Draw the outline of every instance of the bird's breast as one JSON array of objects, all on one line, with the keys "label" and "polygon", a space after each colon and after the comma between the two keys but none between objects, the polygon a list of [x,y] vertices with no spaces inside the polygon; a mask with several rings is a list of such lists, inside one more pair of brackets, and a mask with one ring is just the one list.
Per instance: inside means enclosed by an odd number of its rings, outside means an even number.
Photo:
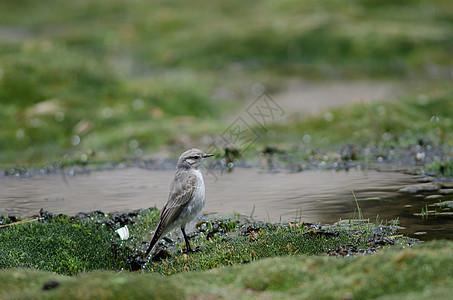
[{"label": "bird's breast", "polygon": [[206,201],[205,192],[205,187],[202,175],[200,171],[196,169],[195,174],[197,177],[197,181],[196,187],[194,191],[193,198],[191,202],[193,207],[192,209],[198,213],[202,210],[204,206]]},{"label": "bird's breast", "polygon": [[188,202],[186,206],[183,210],[181,215],[181,219],[182,219],[184,223],[189,221],[199,214],[205,205],[206,201],[205,192],[205,188],[203,179],[202,175],[200,171],[196,170],[195,174],[197,177],[196,184],[195,188],[193,192],[192,199]]}]

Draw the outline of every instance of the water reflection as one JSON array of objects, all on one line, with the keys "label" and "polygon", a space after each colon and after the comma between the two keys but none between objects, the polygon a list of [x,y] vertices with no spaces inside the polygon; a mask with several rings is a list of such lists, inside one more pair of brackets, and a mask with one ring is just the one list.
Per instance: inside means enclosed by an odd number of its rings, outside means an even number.
[{"label": "water reflection", "polygon": [[[415,182],[414,177],[406,174],[370,171],[364,172],[353,169],[348,172],[342,171],[307,171],[296,173],[266,173],[254,168],[236,168],[233,173],[224,174],[215,179],[207,173],[205,176],[208,202],[204,211],[222,214],[229,214],[235,212],[249,216],[253,211],[253,216],[257,219],[274,221],[293,221],[302,210],[302,220],[308,222],[334,223],[340,219],[347,219],[353,216],[356,206],[351,190],[356,194],[365,217],[375,221],[377,215],[383,221],[399,218],[401,226],[407,227],[406,233],[427,232],[425,239],[436,237],[450,237],[453,226],[451,218],[435,218],[423,219],[412,214],[419,211],[427,203],[414,196],[403,195],[397,192],[402,186]],[[75,214],[82,211],[102,210],[106,212],[144,208],[155,206],[161,208],[167,200],[169,184],[175,171],[153,171],[136,168],[127,169],[93,172],[64,178],[60,175],[37,176],[24,179],[12,177],[0,179],[0,203],[2,212],[24,216],[37,214],[40,208],[56,213]]]}]

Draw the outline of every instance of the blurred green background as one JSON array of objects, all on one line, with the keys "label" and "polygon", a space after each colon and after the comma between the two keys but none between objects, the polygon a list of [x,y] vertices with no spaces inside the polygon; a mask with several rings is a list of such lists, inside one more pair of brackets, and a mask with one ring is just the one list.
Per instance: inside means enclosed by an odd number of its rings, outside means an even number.
[{"label": "blurred green background", "polygon": [[[452,82],[453,74],[453,6],[450,0],[422,1],[371,0],[353,1],[323,0],[214,1],[76,0],[1,0],[0,8],[0,164],[9,166],[47,163],[54,160],[95,160],[118,159],[124,156],[146,156],[158,151],[178,152],[188,146],[208,146],[211,136],[221,134],[228,124],[228,116],[234,115],[251,96],[250,87],[258,81],[272,94],[284,90],[293,78],[321,81],[366,79],[396,81],[403,91],[397,101],[357,105],[333,110],[330,120],[316,116],[293,120],[271,127],[255,147],[271,144],[288,145],[300,143],[304,134],[326,136],[318,146],[330,146],[344,143],[409,145],[424,137],[437,144],[452,144],[452,138],[447,133],[452,130],[453,102]],[[389,140],[380,138],[387,133],[394,137]],[[434,126],[431,117],[436,116]]]}]

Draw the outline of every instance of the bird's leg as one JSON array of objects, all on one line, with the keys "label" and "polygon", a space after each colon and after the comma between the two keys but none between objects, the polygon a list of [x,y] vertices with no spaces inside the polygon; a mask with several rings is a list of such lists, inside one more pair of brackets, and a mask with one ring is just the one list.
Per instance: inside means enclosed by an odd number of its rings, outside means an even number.
[{"label": "bird's leg", "polygon": [[189,252],[193,252],[191,248],[189,239],[186,234],[185,231],[185,226],[181,226],[181,230],[183,234],[185,241],[186,247],[186,251]]},{"label": "bird's leg", "polygon": [[190,245],[190,241],[185,232],[185,226],[181,226],[181,230],[183,234],[185,240],[186,248],[185,250],[187,253],[192,252],[196,252],[201,251],[198,248],[198,246],[196,249],[192,249]]}]

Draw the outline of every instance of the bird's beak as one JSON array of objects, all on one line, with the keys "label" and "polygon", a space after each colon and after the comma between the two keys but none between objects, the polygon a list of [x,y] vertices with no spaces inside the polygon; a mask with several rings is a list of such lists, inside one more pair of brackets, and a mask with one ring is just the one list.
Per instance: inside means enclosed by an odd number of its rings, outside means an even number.
[{"label": "bird's beak", "polygon": [[203,158],[205,158],[215,156],[212,154],[204,154]]}]

